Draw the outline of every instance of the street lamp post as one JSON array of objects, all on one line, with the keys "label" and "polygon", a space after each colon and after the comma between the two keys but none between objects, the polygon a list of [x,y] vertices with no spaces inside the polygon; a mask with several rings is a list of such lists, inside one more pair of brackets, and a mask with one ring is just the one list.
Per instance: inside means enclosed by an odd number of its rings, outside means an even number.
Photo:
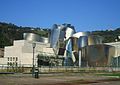
[{"label": "street lamp post", "polygon": [[[117,61],[117,65],[119,68],[119,54],[118,54]],[[120,40],[120,36],[118,36],[118,40]],[[118,48],[119,50],[119,45]],[[120,52],[116,52],[118,53]]]},{"label": "street lamp post", "polygon": [[81,67],[81,50],[78,51],[79,55],[79,67]]},{"label": "street lamp post", "polygon": [[33,63],[32,74],[33,78],[34,76],[34,72],[35,68],[34,61],[34,55],[35,51],[36,43],[32,43],[33,51]]},{"label": "street lamp post", "polygon": [[[117,64],[119,68],[119,54],[117,58]],[[118,36],[119,41],[120,40],[120,36]]]},{"label": "street lamp post", "polygon": [[[119,59],[118,52],[119,46],[118,44],[116,49],[118,50],[116,50],[117,58],[117,69],[119,66]],[[120,38],[120,37],[119,35],[117,39],[115,39],[116,43]]]},{"label": "street lamp post", "polygon": [[117,43],[118,39],[115,39],[116,45],[116,71],[118,67],[118,47]]}]

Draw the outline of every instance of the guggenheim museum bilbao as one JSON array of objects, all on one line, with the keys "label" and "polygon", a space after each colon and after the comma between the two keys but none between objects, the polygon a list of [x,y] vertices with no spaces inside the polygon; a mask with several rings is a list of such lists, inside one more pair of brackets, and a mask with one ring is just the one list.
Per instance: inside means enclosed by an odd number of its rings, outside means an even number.
[{"label": "guggenheim museum bilbao", "polygon": [[120,66],[120,57],[119,59],[120,53],[120,42],[104,43],[102,43],[103,39],[102,37],[98,35],[94,35],[89,32],[76,32],[74,26],[71,26],[71,24],[64,24],[60,25],[54,24],[52,28],[48,38],[42,37],[39,36],[39,35],[32,33],[24,33],[23,35],[24,39],[22,40],[15,40],[13,44],[13,46],[6,46],[4,49],[4,57],[2,58],[0,58],[0,65],[13,66],[17,66],[17,67],[21,66],[26,67],[32,67],[32,65],[38,66],[76,66],[83,67],[106,66]]}]

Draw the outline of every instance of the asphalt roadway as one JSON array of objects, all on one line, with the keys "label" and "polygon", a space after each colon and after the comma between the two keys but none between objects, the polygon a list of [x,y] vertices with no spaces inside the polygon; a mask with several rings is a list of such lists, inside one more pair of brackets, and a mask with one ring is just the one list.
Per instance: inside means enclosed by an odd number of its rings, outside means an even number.
[{"label": "asphalt roadway", "polygon": [[61,73],[58,73],[54,74],[39,74],[39,78],[37,79],[38,78],[33,78],[31,74],[0,74],[0,85],[120,85],[120,78],[108,77],[104,76],[100,76],[90,73],[63,73],[65,74]]}]

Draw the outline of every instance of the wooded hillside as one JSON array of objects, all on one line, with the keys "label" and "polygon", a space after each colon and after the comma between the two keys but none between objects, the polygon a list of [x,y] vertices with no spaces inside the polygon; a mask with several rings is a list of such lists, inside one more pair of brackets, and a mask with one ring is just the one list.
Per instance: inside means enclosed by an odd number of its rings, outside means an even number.
[{"label": "wooded hillside", "polygon": [[[50,31],[50,29],[46,28],[41,28],[37,27],[39,28],[28,27],[24,27],[15,25],[11,23],[8,23],[0,22],[0,48],[4,48],[2,47],[12,45],[14,39],[15,40],[19,40],[23,39],[23,33],[35,33],[40,35],[41,36],[48,37],[48,35]],[[118,35],[119,37],[120,33],[120,28],[116,28],[115,30],[111,30],[99,31],[93,31],[92,33],[95,35],[99,35],[103,37],[104,38],[103,42],[106,43],[110,42],[114,42]]]},{"label": "wooded hillside", "polygon": [[40,35],[41,36],[48,37],[48,32],[51,31],[47,28],[39,28],[27,27],[17,26],[11,23],[8,23],[0,22],[0,48],[3,48],[4,46],[8,46],[13,44],[13,40],[19,40],[23,39],[23,33],[35,33]]}]

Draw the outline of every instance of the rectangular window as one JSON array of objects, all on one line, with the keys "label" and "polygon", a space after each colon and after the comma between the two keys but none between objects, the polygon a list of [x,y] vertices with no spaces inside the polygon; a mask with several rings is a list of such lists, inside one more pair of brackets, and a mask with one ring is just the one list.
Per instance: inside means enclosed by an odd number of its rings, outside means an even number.
[{"label": "rectangular window", "polygon": [[12,66],[12,62],[10,62],[9,65]]},{"label": "rectangular window", "polygon": [[7,62],[8,67],[9,66],[9,62]]},{"label": "rectangular window", "polygon": [[10,61],[12,61],[12,57],[10,57]]},{"label": "rectangular window", "polygon": [[18,58],[16,56],[16,61],[18,61]]},{"label": "rectangular window", "polygon": [[14,62],[12,64],[14,67]]},{"label": "rectangular window", "polygon": [[16,61],[16,65],[17,67],[17,63]]},{"label": "rectangular window", "polygon": [[9,58],[8,56],[8,60],[9,62]]},{"label": "rectangular window", "polygon": [[13,61],[15,61],[15,57],[13,57]]}]

